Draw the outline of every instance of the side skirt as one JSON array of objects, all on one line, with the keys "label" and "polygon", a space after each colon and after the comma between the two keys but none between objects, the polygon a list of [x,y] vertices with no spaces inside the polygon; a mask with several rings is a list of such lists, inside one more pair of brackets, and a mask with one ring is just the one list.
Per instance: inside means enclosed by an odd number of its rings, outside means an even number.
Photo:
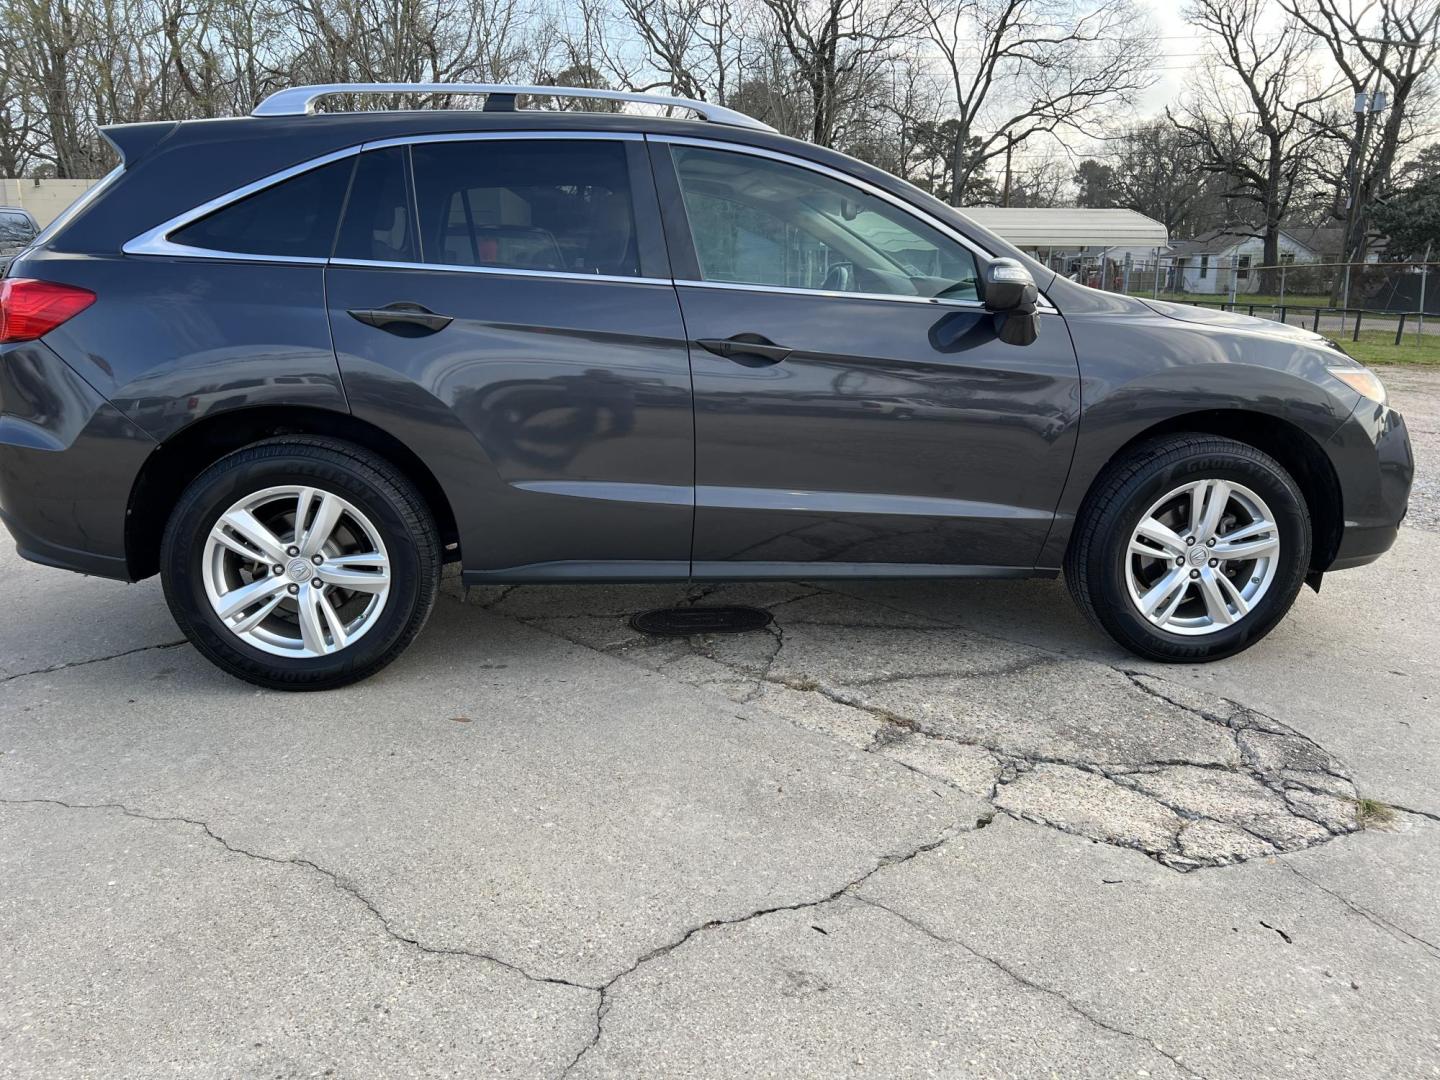
[{"label": "side skirt", "polygon": [[609,584],[702,581],[824,580],[829,579],[868,580],[993,578],[998,579],[1056,578],[1059,569],[976,565],[889,563],[722,561],[609,561],[564,561],[532,564],[489,570],[463,570],[461,578],[465,585],[569,583],[604,583]]}]

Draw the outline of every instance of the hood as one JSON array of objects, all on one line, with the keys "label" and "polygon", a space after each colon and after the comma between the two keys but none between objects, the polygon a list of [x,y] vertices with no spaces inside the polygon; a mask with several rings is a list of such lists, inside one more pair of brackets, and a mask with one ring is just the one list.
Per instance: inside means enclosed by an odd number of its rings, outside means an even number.
[{"label": "hood", "polygon": [[1216,308],[1210,308],[1143,298],[1139,298],[1145,306],[1164,316],[1179,321],[1267,334],[1271,336],[1301,341],[1311,344],[1329,344],[1325,336],[1304,328],[1268,319],[1258,318]]}]

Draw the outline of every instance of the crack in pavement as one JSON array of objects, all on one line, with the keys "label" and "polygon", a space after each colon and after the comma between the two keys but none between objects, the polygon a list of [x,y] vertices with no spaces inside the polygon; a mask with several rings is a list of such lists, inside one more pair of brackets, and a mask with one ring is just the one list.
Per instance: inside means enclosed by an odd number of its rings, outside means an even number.
[{"label": "crack in pavement", "polygon": [[1440,823],[1440,814],[1435,813],[1428,811],[1404,806],[1399,804],[1391,803],[1382,803],[1385,807],[1398,812],[1426,819]]},{"label": "crack in pavement", "polygon": [[699,934],[715,929],[736,926],[773,914],[811,909],[831,903],[851,893],[881,871],[904,864],[924,854],[936,850],[961,833],[980,829],[990,822],[981,817],[970,830],[947,829],[939,838],[922,844],[902,854],[882,856],[870,869],[831,892],[816,899],[764,907],[738,917],[714,919],[690,928],[672,941],[647,952],[599,986],[600,1000],[596,1008],[593,1038],[576,1055],[560,1074],[562,1078],[568,1076],[600,1042],[604,1033],[604,1020],[611,1007],[612,996],[616,984],[652,961],[673,953]]},{"label": "crack in pavement", "polygon": [[163,824],[181,824],[191,826],[232,854],[279,866],[290,866],[314,872],[327,880],[338,891],[350,897],[364,907],[389,937],[427,954],[462,957],[488,962],[538,984],[548,984],[594,992],[600,988],[558,977],[533,974],[518,964],[496,956],[464,948],[427,945],[416,938],[398,931],[379,907],[356,886],[338,873],[304,857],[279,857],[240,847],[216,832],[207,821],[182,815],[151,814],[121,803],[76,803],[56,798],[35,797],[31,798],[0,798],[0,804],[11,806],[50,806],[80,811],[95,810],[119,813],[127,817]]},{"label": "crack in pavement", "polygon": [[936,942],[957,947],[976,958],[991,965],[1021,986],[1056,999],[1068,1009],[1099,1028],[1141,1043],[1168,1060],[1187,1075],[1204,1080],[1204,1075],[1188,1065],[1175,1055],[1145,1036],[1113,1024],[1078,1004],[1059,989],[1039,983],[1015,970],[997,958],[980,950],[961,940],[942,935],[910,916],[877,900],[856,893],[852,898],[896,918]]},{"label": "crack in pavement", "polygon": [[177,641],[158,643],[129,649],[103,656],[64,662],[41,668],[11,674],[0,677],[0,684],[18,679],[36,675],[46,674],[108,661],[144,652],[169,649],[188,644],[188,639],[183,638]]},{"label": "crack in pavement", "polygon": [[1435,958],[1440,958],[1440,945],[1407,930],[1397,924],[1310,877],[1290,862],[1280,861],[1280,864],[1316,889],[1330,896],[1397,940],[1419,945]]},{"label": "crack in pavement", "polygon": [[[596,637],[596,626],[621,613],[507,610],[503,616],[567,641],[757,707],[793,723],[845,741],[925,779],[982,798],[1007,816],[1138,851],[1179,872],[1312,847],[1360,829],[1353,778],[1313,739],[1233,699],[1214,696],[1215,704],[1205,708],[1169,691],[1161,676],[1083,656],[1022,642],[822,586],[806,585],[804,593],[767,603],[771,609],[826,595],[843,603],[890,610],[906,617],[904,625],[882,624],[885,631],[921,634],[927,641],[943,629],[963,635],[972,643],[996,642],[1022,655],[991,657],[967,649],[967,664],[948,671],[943,663],[912,672],[844,675],[837,684],[782,669],[789,633],[813,626],[864,630],[863,614],[829,621],[811,609],[767,626],[770,646],[757,653],[704,635],[658,641],[638,635]],[[1098,761],[957,735],[908,715],[885,698],[885,690],[927,682],[1003,679],[1063,663],[1088,665],[1119,678],[1121,685],[1222,733],[1230,748],[1219,762],[1207,750],[1134,761]],[[835,726],[849,721],[806,712],[802,704],[764,698],[767,685],[815,695],[875,722],[865,743]],[[1059,766],[1104,779],[1117,795],[1090,787],[1088,797],[1100,800],[1099,823],[1072,800],[1088,796],[1062,773],[1035,771],[1037,766]],[[1126,834],[1127,798],[1148,800],[1166,819],[1144,816],[1138,840]],[[944,761],[922,746],[939,744],[969,751],[975,756]],[[682,666],[695,658],[715,666],[715,674]],[[728,586],[710,586],[703,595],[723,599]],[[1208,773],[1217,777],[1209,788],[1197,778]],[[959,766],[962,783],[944,770]],[[979,778],[993,769],[980,792]]]},{"label": "crack in pavement", "polygon": [[425,954],[484,961],[536,984],[557,986],[596,994],[593,1036],[560,1071],[561,1078],[569,1074],[600,1041],[616,984],[652,961],[670,954],[698,935],[713,929],[740,925],[772,914],[816,908],[848,894],[883,870],[901,865],[938,848],[961,833],[985,828],[990,818],[981,816],[970,829],[947,828],[939,838],[925,842],[901,854],[882,855],[868,870],[819,898],[763,907],[738,916],[711,919],[686,929],[673,940],[650,949],[602,983],[592,984],[531,972],[519,964],[488,953],[455,946],[432,946],[396,929],[388,916],[353,883],[336,872],[305,857],[279,857],[243,848],[221,835],[206,821],[182,815],[151,814],[121,803],[75,803],[52,797],[0,798],[0,806],[52,806],[74,811],[104,811],[148,822],[191,826],[229,853],[276,866],[289,866],[312,872],[327,880],[333,888],[360,904],[390,938]]}]

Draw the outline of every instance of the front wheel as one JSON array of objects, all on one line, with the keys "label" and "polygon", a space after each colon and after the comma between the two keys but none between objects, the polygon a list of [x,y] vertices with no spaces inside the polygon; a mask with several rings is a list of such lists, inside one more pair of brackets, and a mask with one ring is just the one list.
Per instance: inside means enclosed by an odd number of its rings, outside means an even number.
[{"label": "front wheel", "polygon": [[166,597],[177,623],[199,650],[223,670],[255,684],[285,690],[326,690],[363,679],[389,663],[406,647],[426,621],[437,592],[441,561],[437,534],[429,510],[413,484],[386,461],[358,447],[335,440],[289,437],[256,444],[215,462],[186,488],[169,520],[162,543],[161,564]]},{"label": "front wheel", "polygon": [[1292,477],[1275,459],[1246,444],[1216,436],[1193,434],[1166,437],[1143,444],[1103,474],[1082,510],[1065,565],[1066,581],[1078,605],[1091,621],[1126,648],[1147,659],[1175,662],[1209,661],[1239,653],[1265,636],[1289,610],[1304,579],[1311,555],[1311,527],[1307,506]]}]

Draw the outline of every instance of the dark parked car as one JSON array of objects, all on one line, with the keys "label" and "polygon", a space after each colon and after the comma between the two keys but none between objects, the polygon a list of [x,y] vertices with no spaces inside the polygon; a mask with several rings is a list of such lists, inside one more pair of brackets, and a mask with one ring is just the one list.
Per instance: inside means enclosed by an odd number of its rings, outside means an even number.
[{"label": "dark parked car", "polygon": [[[1374,560],[1394,542],[1414,471],[1406,430],[1375,375],[1318,335],[1271,322],[1095,291],[1060,278],[949,207],[882,171],[705,103],[577,90],[463,86],[451,92],[488,94],[484,109],[313,114],[325,94],[424,92],[423,86],[307,87],[278,92],[245,119],[108,128],[123,163],[18,258],[0,296],[0,507],[24,557],[124,581],[160,573],[175,618],[202,653],[240,678],[290,690],[333,687],[367,676],[398,655],[427,620],[444,560],[458,560],[465,583],[1054,576],[1062,570],[1084,613],[1125,647],[1153,660],[1200,661],[1234,654],[1266,635],[1308,580]],[[516,94],[659,101],[700,119],[516,109]]]},{"label": "dark parked car", "polygon": [[27,247],[40,231],[37,222],[28,211],[17,207],[0,206],[0,274],[3,274],[13,258]]}]

